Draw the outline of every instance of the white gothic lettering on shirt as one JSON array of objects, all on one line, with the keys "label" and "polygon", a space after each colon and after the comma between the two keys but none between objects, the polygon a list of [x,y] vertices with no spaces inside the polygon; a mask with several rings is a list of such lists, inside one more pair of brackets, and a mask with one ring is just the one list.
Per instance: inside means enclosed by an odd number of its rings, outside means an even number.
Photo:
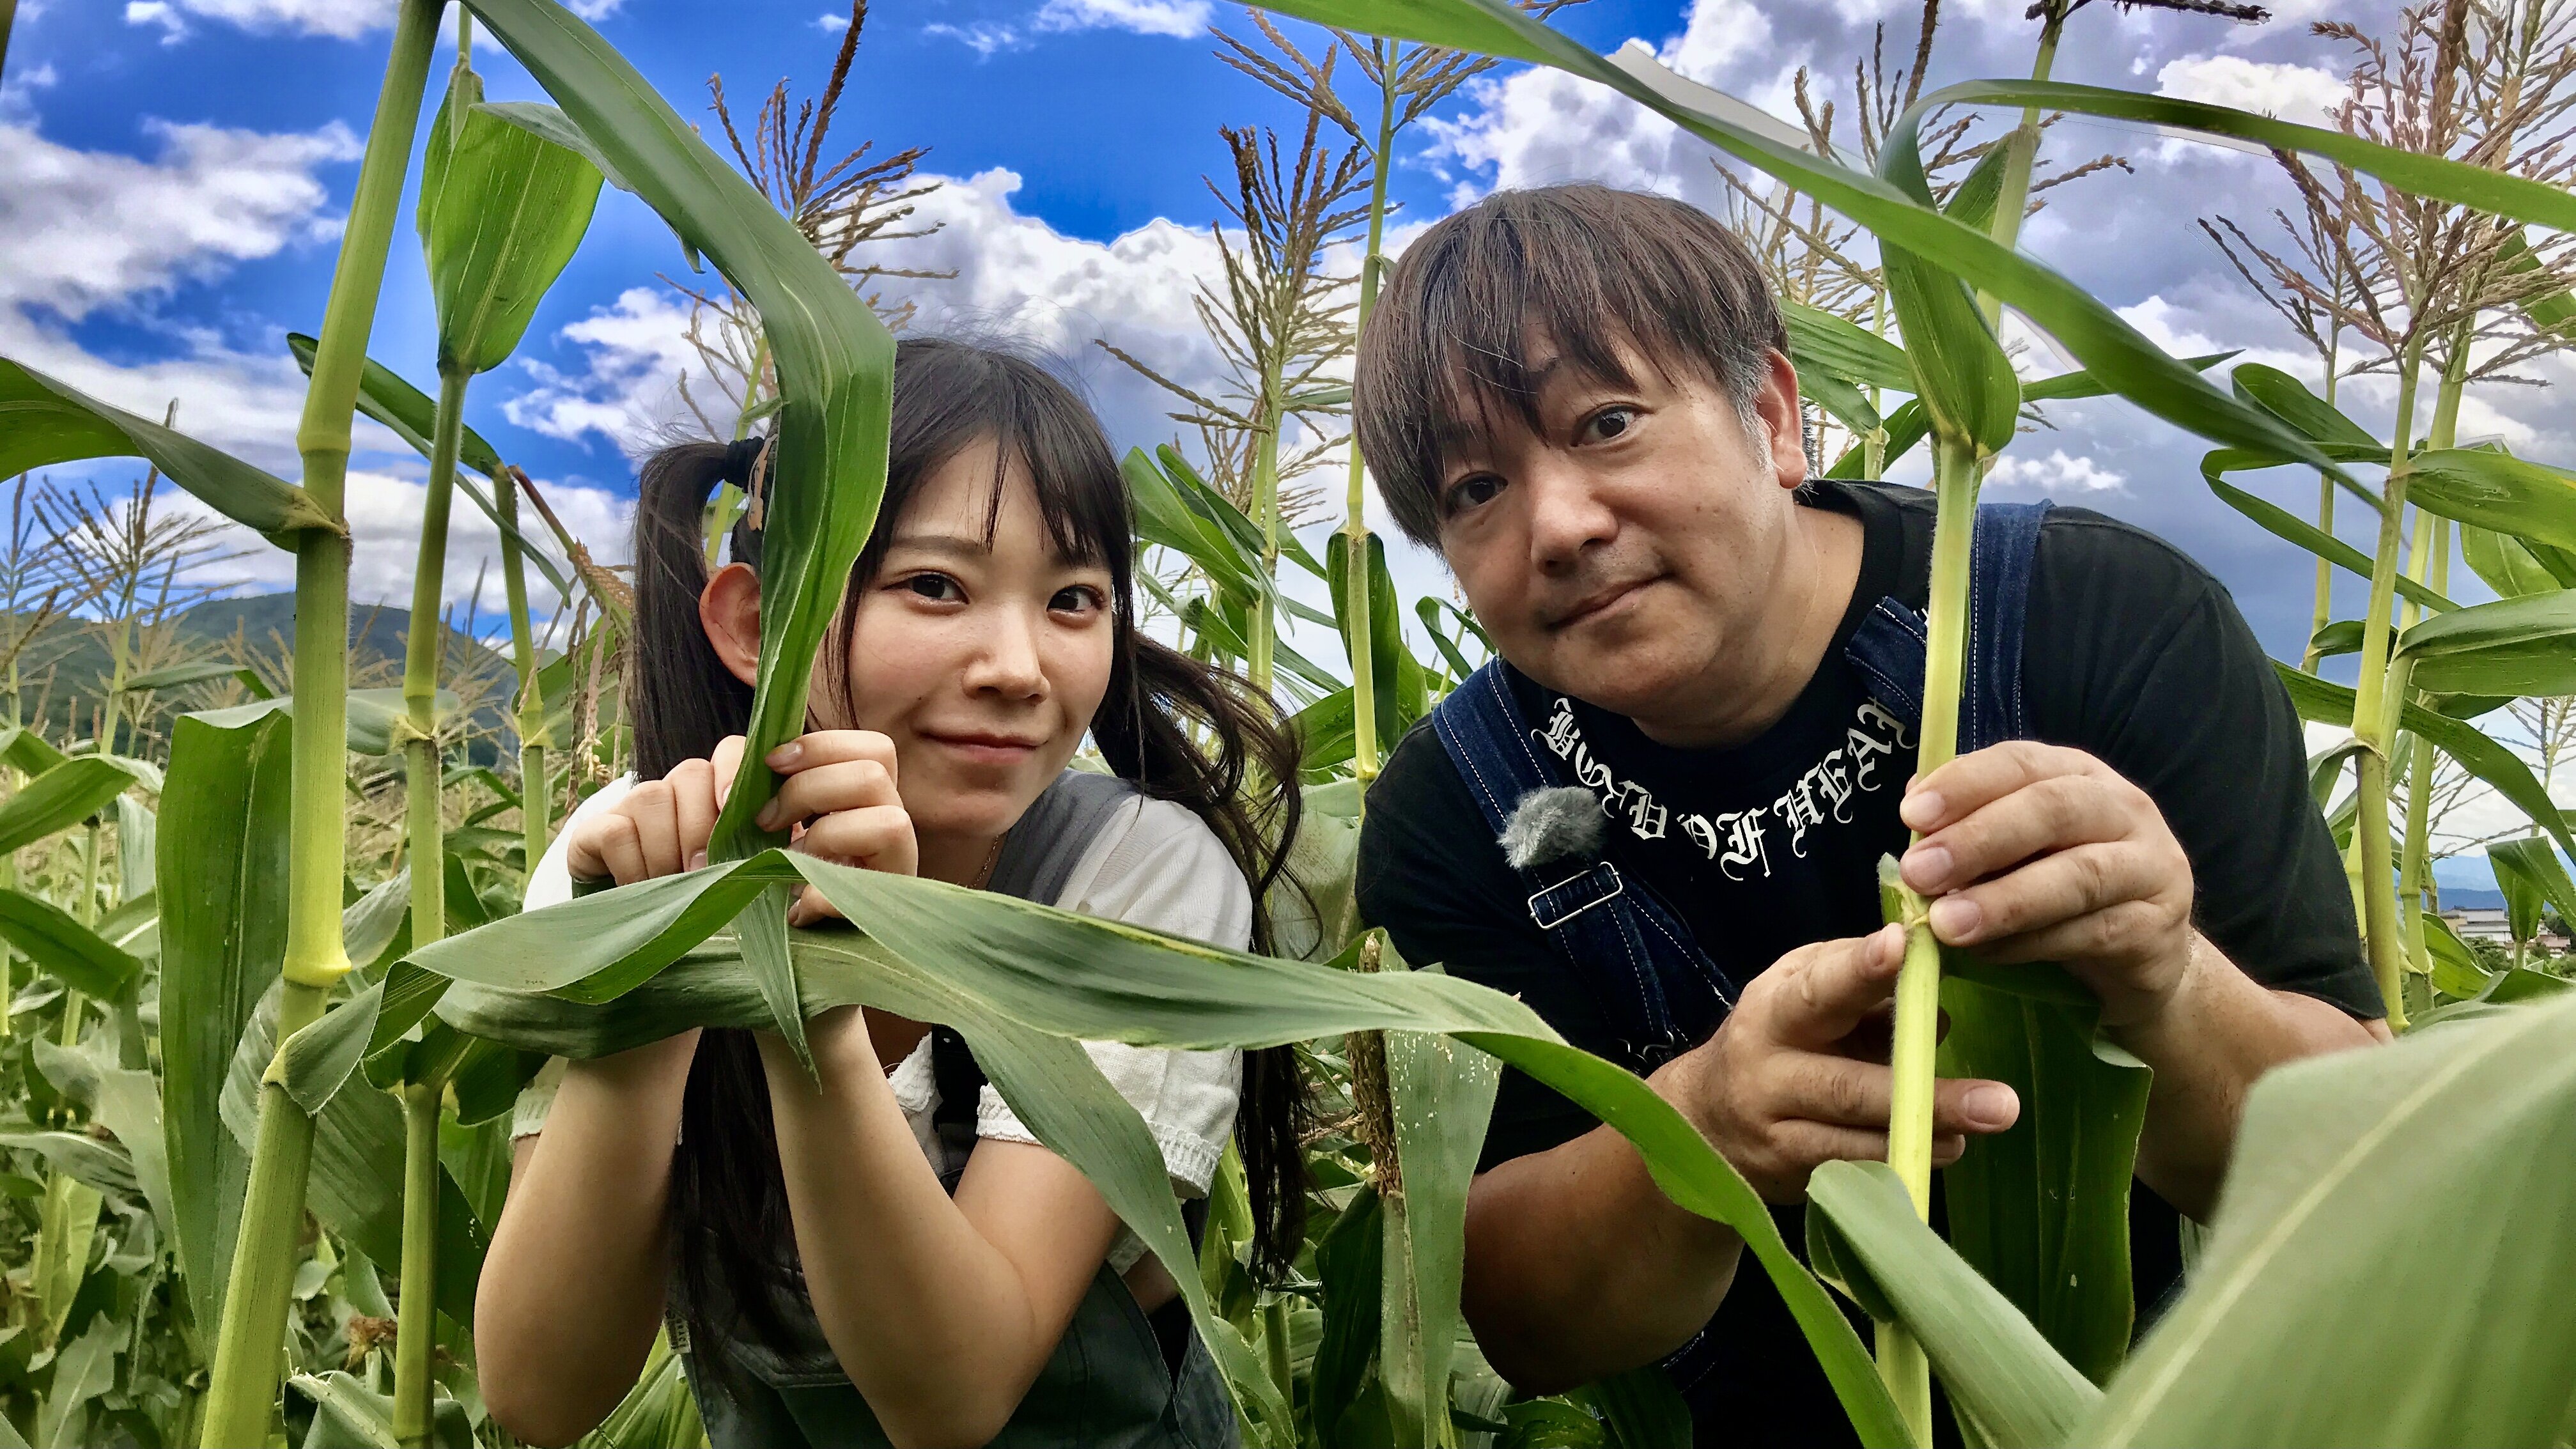
[{"label": "white gothic lettering on shirt", "polygon": [[1804,858],[1807,832],[1832,824],[1851,824],[1853,799],[1885,789],[1892,775],[1881,763],[1916,744],[1911,730],[1874,701],[1861,702],[1841,744],[1803,772],[1769,805],[1708,816],[1697,813],[1675,814],[1641,783],[1621,778],[1608,764],[1591,753],[1566,697],[1558,696],[1544,730],[1532,730],[1533,739],[1566,762],[1576,779],[1599,795],[1604,815],[1622,820],[1639,840],[1667,839],[1669,825],[1732,880],[1746,880],[1748,871],[1770,876],[1773,832],[1784,834],[1791,856]]}]

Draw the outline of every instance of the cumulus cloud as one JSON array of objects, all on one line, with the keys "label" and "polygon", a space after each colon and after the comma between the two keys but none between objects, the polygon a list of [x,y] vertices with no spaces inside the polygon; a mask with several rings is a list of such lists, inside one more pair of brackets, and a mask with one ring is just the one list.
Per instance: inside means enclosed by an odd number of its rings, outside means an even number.
[{"label": "cumulus cloud", "polygon": [[[256,32],[283,32],[351,39],[391,24],[397,9],[396,0],[129,0],[123,15],[128,24],[160,27],[164,44],[176,43],[190,34],[190,20],[214,21]],[[614,13],[624,0],[570,0],[568,8],[581,18],[594,22]]]},{"label": "cumulus cloud", "polygon": [[[1707,200],[1718,186],[1706,146],[1654,113],[1605,87],[1546,68],[1530,68],[1500,79],[1480,78],[1468,86],[1469,109],[1455,119],[1428,118],[1421,124],[1435,140],[1427,158],[1436,166],[1454,165],[1472,174],[1453,188],[1452,205],[1464,205],[1489,190],[1586,180]],[[1772,21],[1750,0],[1696,0],[1683,31],[1655,49],[1659,61],[1683,75],[1740,96],[1768,109],[1785,93],[1786,75],[1776,52]]]},{"label": "cumulus cloud", "polygon": [[990,22],[977,22],[962,26],[942,22],[925,25],[924,34],[955,40],[976,52],[979,58],[988,58],[999,51],[1023,48],[1026,42],[1017,27]]},{"label": "cumulus cloud", "polygon": [[1208,0],[1046,0],[1032,23],[1040,31],[1065,31],[1091,29],[1113,29],[1186,39],[1202,34],[1209,25],[1213,7]]},{"label": "cumulus cloud", "polygon": [[2025,453],[2008,453],[1998,461],[1984,482],[1988,488],[2022,490],[2040,494],[2126,492],[2125,476],[2099,466],[2090,457],[2072,456],[2062,449],[2054,449],[2044,458]]},{"label": "cumulus cloud", "polygon": [[22,126],[0,125],[0,240],[0,305],[38,306],[75,320],[99,307],[219,272],[240,261],[269,256],[296,242],[327,239],[338,225],[319,214],[329,195],[316,172],[325,165],[355,160],[362,150],[358,139],[337,120],[313,132],[273,133],[147,120],[146,131],[160,140],[159,153],[152,161],[61,146]]},{"label": "cumulus cloud", "polygon": [[2346,84],[2333,73],[2320,68],[2288,62],[2263,62],[2232,55],[2200,55],[2181,58],[2165,64],[2157,72],[2157,94],[2229,107],[2305,124],[2319,124],[2347,98]]},{"label": "cumulus cloud", "polygon": [[[941,224],[933,235],[888,244],[873,255],[882,265],[956,274],[952,279],[896,281],[886,291],[919,307],[914,330],[1000,336],[1047,354],[1090,391],[1115,437],[1138,442],[1170,437],[1177,427],[1163,416],[1172,406],[1157,390],[1092,344],[1103,337],[1186,384],[1211,385],[1222,367],[1192,308],[1193,288],[1218,272],[1217,249],[1207,230],[1159,218],[1106,242],[1067,235],[1012,205],[1023,178],[996,168],[967,178],[938,178],[941,188],[920,200],[913,222]],[[559,333],[584,359],[577,370],[526,364],[539,385],[504,406],[510,421],[557,438],[602,440],[632,450],[689,421],[676,387],[684,369],[695,378],[700,362],[684,336],[688,304],[667,289],[635,288]]]}]

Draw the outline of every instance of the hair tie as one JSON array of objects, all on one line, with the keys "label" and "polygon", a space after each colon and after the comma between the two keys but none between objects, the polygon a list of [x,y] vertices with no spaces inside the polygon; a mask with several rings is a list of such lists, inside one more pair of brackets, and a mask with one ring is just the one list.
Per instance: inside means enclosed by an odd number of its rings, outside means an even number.
[{"label": "hair tie", "polygon": [[754,471],[768,441],[765,435],[754,433],[732,441],[726,448],[721,478],[746,492],[750,491]]}]

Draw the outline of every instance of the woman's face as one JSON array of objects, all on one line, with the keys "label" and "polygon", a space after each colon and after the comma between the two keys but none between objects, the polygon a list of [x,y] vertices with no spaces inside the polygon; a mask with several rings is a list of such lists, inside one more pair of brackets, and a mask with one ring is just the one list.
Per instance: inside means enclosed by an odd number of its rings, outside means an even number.
[{"label": "woman's face", "polygon": [[940,839],[988,839],[1007,830],[1066,765],[1106,695],[1113,655],[1112,578],[1106,566],[1063,559],[1053,549],[1026,465],[1015,457],[1003,474],[1000,508],[987,537],[997,448],[988,440],[961,450],[925,480],[899,518],[876,576],[860,586],[842,680],[816,679],[816,708],[822,724],[882,732],[894,742],[898,791],[925,847]]}]

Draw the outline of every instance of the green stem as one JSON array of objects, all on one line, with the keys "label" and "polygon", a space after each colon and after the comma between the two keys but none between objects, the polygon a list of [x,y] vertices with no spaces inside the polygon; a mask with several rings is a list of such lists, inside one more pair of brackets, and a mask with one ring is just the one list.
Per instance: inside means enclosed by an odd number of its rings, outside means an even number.
[{"label": "green stem", "polygon": [[523,845],[523,871],[532,873],[547,847],[550,830],[550,807],[546,755],[550,745],[526,587],[524,558],[518,535],[518,491],[515,474],[505,466],[492,477],[494,502],[502,524],[501,545],[505,589],[512,633],[514,666],[519,682],[515,727],[520,741],[520,774]]},{"label": "green stem", "polygon": [[[440,610],[456,460],[463,429],[462,409],[469,376],[461,367],[442,366],[430,471],[418,547],[405,665],[407,798],[406,803],[412,942],[415,948],[443,938],[445,919],[441,756],[437,739],[436,692],[443,642]],[[403,1088],[406,1140],[394,1418],[396,1438],[407,1447],[426,1444],[429,1431],[429,1356],[435,1333],[435,1261],[438,1191],[437,1133],[443,1072]]]},{"label": "green stem", "polygon": [[[2430,904],[2429,815],[2437,755],[2431,743],[2418,737],[2410,762],[2405,833],[2400,860],[2401,921],[2409,964],[2417,974],[2430,977],[2432,965],[2423,917]],[[2455,446],[2458,415],[2465,389],[2469,339],[2464,332],[2453,337],[2438,387],[2428,445],[2437,451]],[[2409,564],[2411,576],[2437,593],[2446,588],[2451,544],[2450,520],[2419,507]],[[2420,608],[2409,602],[2404,615],[2410,625],[2420,614]]]},{"label": "green stem", "polygon": [[[350,540],[344,530],[313,528],[298,536],[288,923],[278,1033],[280,1043],[321,1015],[329,988],[349,969],[340,927],[345,869],[345,730]],[[384,79],[335,269],[298,436],[307,496],[330,517],[342,516],[354,406],[445,0],[401,0]],[[211,1449],[266,1442],[273,1418],[312,1147],[313,1123],[276,1082],[262,1084],[249,1180],[228,1281],[201,1442]]]},{"label": "green stem", "polygon": [[[1862,441],[1864,477],[1874,481],[1880,479],[1884,472],[1887,431],[1883,426],[1871,430]],[[1887,333],[1887,296],[1883,286],[1872,298],[1872,330],[1883,339]],[[1884,389],[1873,383],[1868,394],[1872,411],[1884,419]]]},{"label": "green stem", "polygon": [[[1935,435],[1936,516],[1927,621],[1928,643],[1916,771],[1926,776],[1956,757],[1968,617],[1972,544],[1980,466],[1973,443]],[[1897,983],[1890,1057],[1893,1093],[1887,1159],[1904,1184],[1920,1216],[1928,1222],[1941,965],[1940,945],[1930,929],[1927,903],[1896,878],[1892,859],[1882,866],[1882,898],[1889,915],[1906,925],[1905,955]],[[1929,1364],[1908,1330],[1890,1324],[1879,1334],[1880,1370],[1920,1445],[1930,1444]]]},{"label": "green stem", "polygon": [[2391,626],[2408,475],[2406,468],[2422,353],[2421,342],[2410,342],[2400,353],[2394,443],[2383,495],[2382,517],[2364,626],[2354,717],[2355,737],[2364,748],[2359,756],[2356,828],[2361,859],[2366,948],[2394,1030],[2406,1025],[2402,997],[2403,933],[2396,902],[2395,862],[2391,858],[2388,805],[2390,733],[2387,700],[2404,698],[2404,680],[2391,681]]},{"label": "green stem", "polygon": [[[1989,233],[2006,249],[2015,246],[2027,203],[2030,179],[2041,134],[2041,111],[2035,106],[2026,108],[2019,125],[2004,142],[2007,148],[2001,187]],[[2051,0],[2043,15],[2043,28],[2031,72],[2032,82],[2048,82],[2068,7],[2059,0]],[[1990,325],[2000,324],[2001,298],[1991,293],[1980,292],[1979,305]]]},{"label": "green stem", "polygon": [[[1263,531],[1262,568],[1265,575],[1275,581],[1278,575],[1280,516],[1278,461],[1280,435],[1285,423],[1283,384],[1276,366],[1266,367],[1262,382],[1260,429],[1256,447],[1254,486],[1254,518]],[[1255,690],[1267,694],[1272,686],[1277,622],[1272,600],[1266,592],[1252,600],[1248,646],[1247,679]]]},{"label": "green stem", "polygon": [[[2315,674],[2320,657],[2316,636],[2331,620],[2331,602],[2335,565],[2321,555],[2317,560],[2309,641],[2305,647],[2301,667],[2303,672]],[[2331,331],[2324,352],[2324,401],[2329,408],[2334,407],[2338,382],[2338,349],[2340,328]],[[2336,487],[2331,476],[2321,471],[2319,475],[2319,497],[2317,523],[2320,532],[2332,537]]]},{"label": "green stem", "polygon": [[[1355,431],[1350,440],[1346,503],[1344,613],[1353,677],[1354,766],[1364,812],[1366,791],[1380,771],[1374,672],[1373,605],[1369,559],[1370,532],[1365,523],[1365,462]],[[1353,349],[1373,310],[1386,260],[1382,253],[1389,173],[1388,158],[1394,138],[1395,92],[1392,73],[1382,70],[1380,127],[1374,152],[1367,235],[1353,339]]]}]

